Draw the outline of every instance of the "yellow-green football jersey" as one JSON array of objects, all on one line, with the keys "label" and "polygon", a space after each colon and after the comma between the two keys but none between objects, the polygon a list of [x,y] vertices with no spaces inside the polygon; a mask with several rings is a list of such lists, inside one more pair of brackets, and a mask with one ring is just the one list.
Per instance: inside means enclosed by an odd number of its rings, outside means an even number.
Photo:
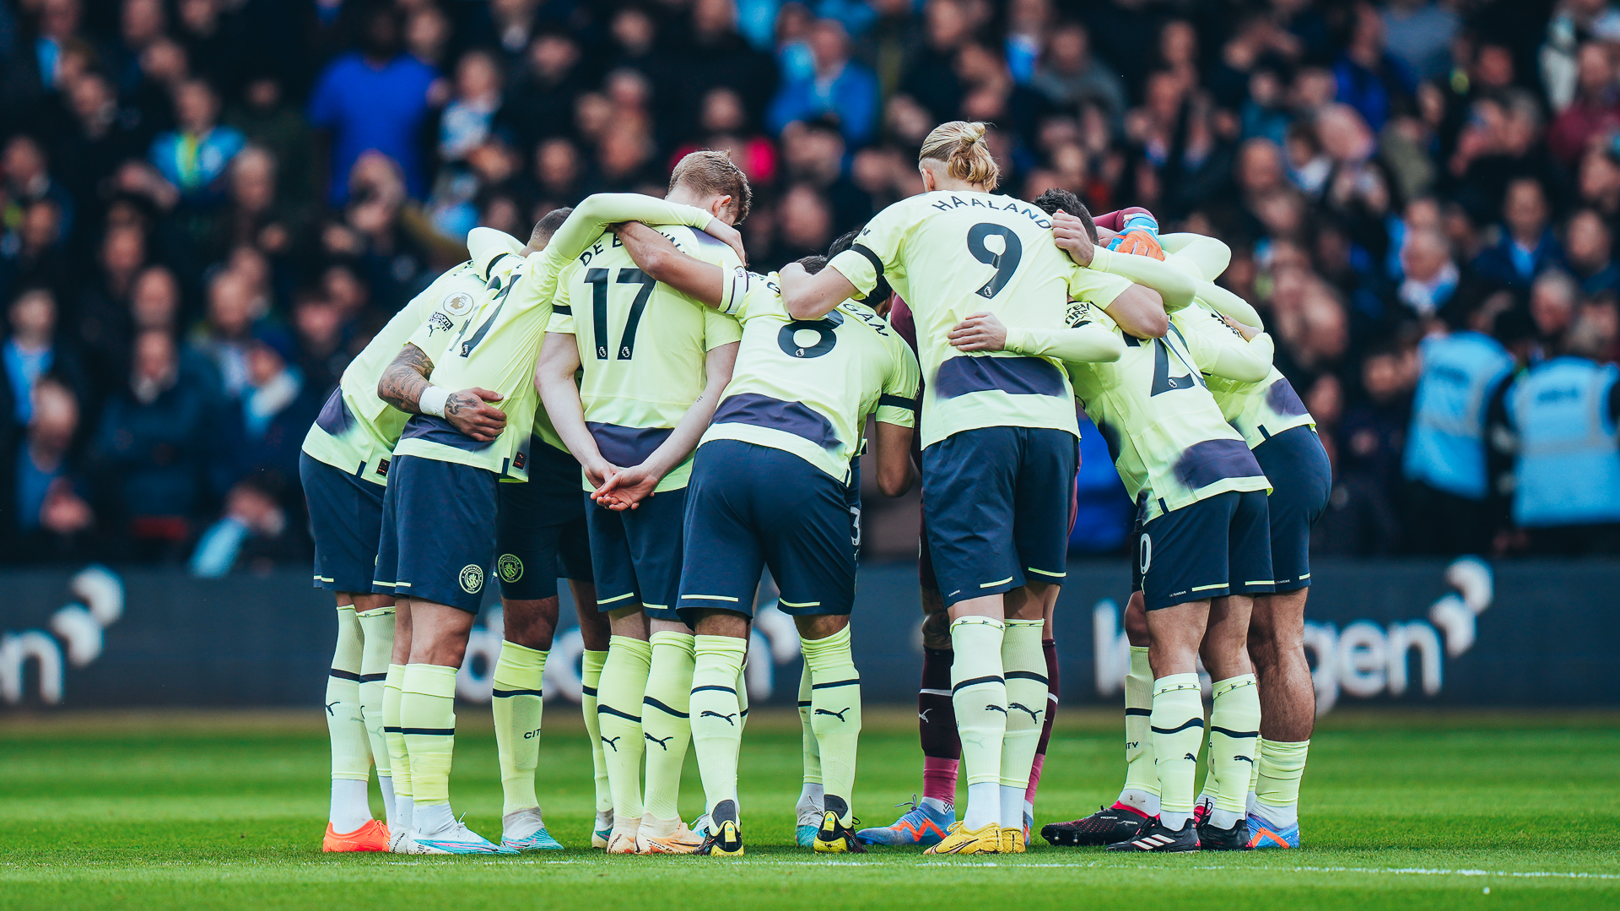
[{"label": "yellow-green football jersey", "polygon": [[392,317],[345,369],[342,377],[307,434],[301,449],[313,458],[375,484],[385,484],[392,452],[410,415],[387,404],[376,395],[381,374],[408,339],[430,320],[446,325],[469,314],[486,283],[470,260],[445,272]]},{"label": "yellow-green football jersey", "polygon": [[[1190,338],[1196,336],[1206,343],[1205,350],[1194,353],[1204,371],[1208,387],[1226,419],[1243,437],[1251,450],[1271,437],[1298,426],[1315,426],[1315,422],[1286,377],[1267,361],[1264,378],[1256,380],[1232,379],[1215,370],[1212,358],[1250,357],[1261,338],[1245,343],[1201,298],[1193,305],[1172,315],[1172,320]],[[1206,264],[1192,262],[1188,253],[1167,254],[1166,261],[1193,274],[1212,271]]]},{"label": "yellow-green football jersey", "polygon": [[918,348],[925,385],[922,413],[924,447],[964,430],[1001,426],[1053,428],[1079,435],[1069,380],[1057,359],[1006,352],[963,352],[949,345],[948,334],[959,321],[977,312],[990,312],[1007,325],[1061,328],[1069,299],[1088,301],[1105,308],[1132,283],[1126,278],[1076,266],[1053,242],[1050,218],[1036,206],[1010,197],[970,191],[938,191],[907,198],[884,209],[867,224],[853,248],[836,256],[830,263],[865,296],[882,276],[909,305],[916,321]]},{"label": "yellow-green football jersey", "polygon": [[[742,338],[738,322],[642,272],[617,237],[607,232],[574,259],[559,275],[548,332],[575,336],[582,367],[580,393],[585,421],[603,457],[617,466],[639,465],[662,443],[706,388],[706,353]],[[654,225],[684,253],[729,272],[741,264],[731,247],[687,225]],[[688,484],[691,457],[664,476],[655,491],[678,490]]]},{"label": "yellow-green football jersey", "polygon": [[532,380],[545,323],[549,316],[549,303],[533,299],[520,300],[512,292],[525,280],[527,270],[546,268],[541,257],[523,259],[515,255],[502,255],[487,267],[487,280],[470,313],[460,320],[429,320],[408,340],[433,360],[432,383],[449,391],[477,387],[494,391],[503,397],[492,405],[506,413],[506,426],[496,440],[480,443],[460,432],[445,418],[422,414],[411,416],[395,449],[397,454],[436,459],[486,469],[505,479],[525,481],[531,433],[539,399]]},{"label": "yellow-green football jersey", "polygon": [[1126,353],[1112,363],[1072,363],[1067,365],[1078,401],[1105,438],[1119,474],[1128,491],[1142,507],[1144,521],[1227,491],[1270,490],[1268,481],[1241,436],[1226,421],[1205,384],[1194,351],[1200,347],[1173,325],[1163,339],[1141,340],[1120,331],[1107,314],[1082,301],[1071,305],[1068,322],[1075,327],[1093,322],[1120,333]]},{"label": "yellow-green football jersey", "polygon": [[795,321],[782,303],[778,276],[748,273],[739,268],[732,282],[735,288],[727,297],[727,310],[742,322],[742,338],[732,379],[702,440],[733,439],[790,452],[848,484],[851,460],[859,453],[867,416],[896,426],[913,427],[920,372],[917,359],[903,339],[872,308],[860,302],[846,300],[819,320]]},{"label": "yellow-green football jersey", "polygon": [[507,414],[507,425],[496,440],[483,444],[460,433],[444,418],[419,414],[407,423],[395,452],[482,467],[510,480],[526,480],[531,432],[537,427],[542,440],[563,449],[548,419],[535,420],[542,406],[534,382],[535,365],[551,317],[554,294],[560,272],[592,244],[599,243],[605,225],[620,221],[652,219],[704,226],[713,218],[708,212],[637,194],[594,194],[574,209],[543,250],[523,258],[516,240],[491,229],[475,228],[467,240],[476,266],[486,280],[484,292],[466,317],[446,322],[429,320],[408,340],[434,360],[432,383],[445,389],[458,390],[476,386],[498,392],[503,398],[495,405]]}]

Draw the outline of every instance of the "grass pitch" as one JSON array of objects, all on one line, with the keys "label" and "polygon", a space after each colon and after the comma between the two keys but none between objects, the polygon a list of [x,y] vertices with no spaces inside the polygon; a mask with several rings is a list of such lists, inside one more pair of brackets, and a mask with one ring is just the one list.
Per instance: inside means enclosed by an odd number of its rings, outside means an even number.
[{"label": "grass pitch", "polygon": [[[587,848],[592,802],[590,759],[576,708],[554,705],[547,710],[539,789],[550,831],[571,848],[559,855],[469,858],[324,855],[318,851],[326,813],[327,738],[318,712],[289,715],[106,715],[0,720],[0,908],[473,909],[485,908],[652,909],[791,907],[1019,908],[1374,909],[1618,908],[1620,898],[1620,715],[1339,715],[1330,717],[1315,737],[1305,787],[1304,850],[1167,856],[1110,855],[1099,850],[1038,847],[1015,859],[925,858],[906,848],[824,859],[791,845],[801,759],[796,715],[756,713],[745,738],[741,781],[747,858],[723,861],[692,857],[608,858]],[[1037,808],[1038,824],[1083,815],[1116,794],[1122,774],[1120,723],[1115,713],[1061,714]],[[886,824],[921,781],[914,720],[908,711],[871,711],[863,738],[856,809],[868,824]],[[452,795],[477,832],[499,838],[500,791],[488,709],[462,708]],[[688,818],[700,811],[701,789],[690,757],[681,802]]]}]

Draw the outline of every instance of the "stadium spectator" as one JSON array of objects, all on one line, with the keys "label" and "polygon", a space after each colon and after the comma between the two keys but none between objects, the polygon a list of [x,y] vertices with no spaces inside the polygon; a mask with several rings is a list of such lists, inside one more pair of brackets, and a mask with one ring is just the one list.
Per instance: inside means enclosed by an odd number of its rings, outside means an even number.
[{"label": "stadium spectator", "polygon": [[224,515],[202,533],[189,561],[191,575],[205,578],[220,578],[234,571],[262,572],[301,559],[310,546],[307,538],[274,493],[261,481],[248,479],[235,484],[226,495]]},{"label": "stadium spectator", "polygon": [[807,76],[787,81],[771,106],[768,117],[769,125],[779,132],[792,123],[826,115],[835,118],[846,138],[853,144],[865,144],[876,130],[879,107],[877,78],[862,65],[851,60],[848,36],[841,24],[830,20],[820,20],[812,27],[809,44],[813,62],[813,72]]},{"label": "stadium spectator", "polygon": [[[0,305],[9,308],[23,289],[46,288],[58,309],[55,348],[89,374],[73,380],[83,425],[101,428],[104,409],[128,409],[136,337],[169,336],[181,388],[229,414],[242,407],[254,338],[277,326],[296,333],[288,363],[323,393],[350,354],[436,272],[466,257],[462,236],[475,223],[522,235],[539,215],[601,189],[662,192],[668,163],[698,147],[728,148],[754,184],[757,214],[742,225],[755,266],[768,271],[920,189],[914,149],[934,124],[961,117],[994,121],[987,138],[1012,192],[1030,197],[1053,185],[1076,190],[1097,212],[1136,204],[1152,208],[1165,229],[1214,233],[1233,248],[1222,283],[1250,299],[1272,324],[1277,363],[1312,407],[1342,473],[1321,546],[1351,553],[1427,540],[1395,457],[1396,425],[1414,338],[1533,325],[1535,361],[1559,354],[1580,333],[1601,363],[1613,357],[1610,296],[1620,292],[1612,231],[1620,221],[1620,119],[1612,51],[1620,19],[1605,3],[1463,5],[1423,0],[1331,4],[1310,0],[1217,12],[1117,1],[1086,5],[965,0],[700,0],[671,4],[365,2],[316,4],[307,18],[285,3],[125,0],[104,9],[75,0],[5,5],[0,42],[16,41],[0,68],[0,104],[20,114],[0,124]],[[97,484],[94,538],[118,552],[131,508]],[[219,518],[212,501],[230,482],[209,478],[187,523]],[[121,551],[176,559],[191,543],[150,543]],[[25,429],[12,413],[0,442],[13,454]],[[873,503],[870,528],[901,528],[876,513],[908,506]],[[873,541],[886,554],[910,545]]]},{"label": "stadium spectator", "polygon": [[363,153],[375,150],[399,164],[413,196],[420,198],[426,188],[426,172],[416,135],[430,110],[437,75],[434,69],[403,52],[400,19],[391,7],[377,3],[362,13],[360,51],[348,53],[329,64],[317,81],[308,111],[312,126],[329,132],[331,142],[329,200],[334,206],[346,202],[350,189],[347,177]]},{"label": "stadium spectator", "polygon": [[1536,276],[1547,269],[1562,266],[1562,252],[1551,230],[1550,206],[1543,187],[1534,177],[1518,177],[1508,183],[1502,209],[1502,236],[1498,243],[1482,252],[1473,263],[1474,269],[1483,276],[1517,289],[1527,288]]},{"label": "stadium spectator", "polygon": [[32,419],[34,388],[44,377],[53,372],[70,383],[80,380],[78,364],[71,351],[65,350],[58,337],[58,307],[54,295],[47,287],[26,289],[11,302],[7,315],[9,334],[0,349],[5,373],[0,378],[0,406],[7,406],[0,419],[26,426]]},{"label": "stadium spectator", "polygon": [[108,516],[119,534],[115,553],[128,559],[169,562],[182,558],[196,522],[211,498],[209,475],[214,459],[215,411],[206,390],[180,383],[179,357],[176,340],[166,332],[149,330],[135,336],[132,372],[126,386],[109,400],[90,446],[90,476],[99,489],[97,514]]},{"label": "stadium spectator", "polygon": [[298,454],[304,438],[325,400],[324,391],[310,385],[297,365],[300,356],[294,336],[280,328],[265,328],[255,332],[246,349],[246,386],[220,429],[226,462],[219,474],[230,479],[251,478],[268,488],[286,491],[296,487]]},{"label": "stadium spectator", "polygon": [[24,563],[93,557],[92,540],[97,518],[88,503],[74,457],[80,423],[80,405],[72,389],[51,377],[45,377],[33,386],[30,422],[19,444],[0,468],[0,515],[11,517],[6,528],[0,531],[0,540],[5,543],[9,559]]}]

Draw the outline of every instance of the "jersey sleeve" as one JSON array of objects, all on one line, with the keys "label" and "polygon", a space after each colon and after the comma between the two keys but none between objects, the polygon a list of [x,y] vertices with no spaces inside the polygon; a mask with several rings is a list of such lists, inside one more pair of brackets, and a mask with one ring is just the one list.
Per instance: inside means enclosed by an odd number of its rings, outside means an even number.
[{"label": "jersey sleeve", "polygon": [[903,427],[915,427],[917,398],[920,384],[920,366],[914,353],[903,343],[892,344],[894,362],[879,397],[875,421]]},{"label": "jersey sleeve", "polygon": [[1210,281],[1199,281],[1197,285],[1197,296],[1219,312],[1243,324],[1263,329],[1264,325],[1262,318],[1255,308],[1235,293]]},{"label": "jersey sleeve", "polygon": [[1225,243],[1215,238],[1191,233],[1174,233],[1161,236],[1163,249],[1181,263],[1194,269],[1194,277],[1212,281],[1223,273],[1230,263],[1231,250]]},{"label": "jersey sleeve", "polygon": [[717,309],[721,312],[739,318],[746,304],[746,297],[755,285],[756,281],[763,278],[756,273],[752,273],[742,266],[737,266],[729,271],[723,278],[722,295]]},{"label": "jersey sleeve", "polygon": [[872,292],[880,278],[888,276],[892,283],[901,268],[899,252],[904,236],[910,226],[905,201],[887,207],[872,219],[862,231],[851,248],[837,255],[829,262],[828,267],[835,269],[853,284],[863,298]]},{"label": "jersey sleeve", "polygon": [[730,315],[744,325],[752,319],[768,315],[785,315],[785,310],[781,302],[780,287],[775,274],[768,276],[748,272],[740,267],[737,271],[746,277],[746,289],[739,292],[733,301],[730,309],[722,308],[721,312]]},{"label": "jersey sleeve", "polygon": [[1005,345],[1006,349],[1024,355],[1053,357],[1070,362],[1116,362],[1124,352],[1124,344],[1119,335],[1094,322],[1086,322],[1077,326],[1065,328],[1040,328],[1008,326]]},{"label": "jersey sleeve", "polygon": [[1258,382],[1269,376],[1274,352],[1273,342],[1267,334],[1261,333],[1248,341],[1214,316],[1207,313],[1185,323],[1187,331],[1182,335],[1189,352],[1200,369],[1206,374],[1241,382]]},{"label": "jersey sleeve", "polygon": [[547,333],[570,334],[575,334],[575,326],[571,303],[571,295],[568,284],[564,282],[559,282],[555,292],[552,312],[546,328]]},{"label": "jersey sleeve", "polygon": [[454,328],[454,322],[441,311],[435,310],[421,325],[416,328],[405,342],[419,349],[431,359],[436,361],[440,359]]},{"label": "jersey sleeve", "polygon": [[742,336],[742,329],[737,319],[706,307],[704,307],[704,343],[705,351],[710,351],[728,344],[739,342]]},{"label": "jersey sleeve", "polygon": [[1183,309],[1193,301],[1194,283],[1192,277],[1176,267],[1149,257],[1118,253],[1099,247],[1094,250],[1094,255],[1089,269],[1125,278],[1156,291],[1162,296],[1166,312]]},{"label": "jersey sleeve", "polygon": [[602,233],[608,225],[628,221],[638,221],[651,225],[680,224],[701,231],[708,226],[713,217],[710,213],[692,206],[672,203],[646,195],[629,193],[600,193],[589,196],[579,204],[557,230],[546,249],[549,254],[555,250],[559,261],[567,262],[581,255]]},{"label": "jersey sleeve", "polygon": [[1088,302],[1099,308],[1105,308],[1112,304],[1120,295],[1132,285],[1132,281],[1126,278],[1075,265],[1071,263],[1071,272],[1068,277],[1068,293],[1071,300]]}]

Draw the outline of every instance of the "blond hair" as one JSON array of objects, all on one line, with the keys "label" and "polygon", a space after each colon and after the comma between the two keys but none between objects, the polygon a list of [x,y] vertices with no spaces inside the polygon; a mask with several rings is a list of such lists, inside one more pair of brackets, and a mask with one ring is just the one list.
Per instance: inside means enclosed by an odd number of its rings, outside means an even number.
[{"label": "blond hair", "polygon": [[984,186],[985,190],[994,190],[999,182],[999,168],[985,142],[986,124],[982,122],[951,121],[935,127],[924,140],[919,153],[919,162],[930,160],[943,161],[946,167],[945,172],[949,177]]},{"label": "blond hair", "polygon": [[687,154],[676,165],[671,173],[669,189],[673,191],[677,185],[684,185],[704,196],[730,195],[736,214],[733,224],[741,224],[750,212],[752,196],[747,177],[731,159],[729,151],[713,150],[702,150]]}]

